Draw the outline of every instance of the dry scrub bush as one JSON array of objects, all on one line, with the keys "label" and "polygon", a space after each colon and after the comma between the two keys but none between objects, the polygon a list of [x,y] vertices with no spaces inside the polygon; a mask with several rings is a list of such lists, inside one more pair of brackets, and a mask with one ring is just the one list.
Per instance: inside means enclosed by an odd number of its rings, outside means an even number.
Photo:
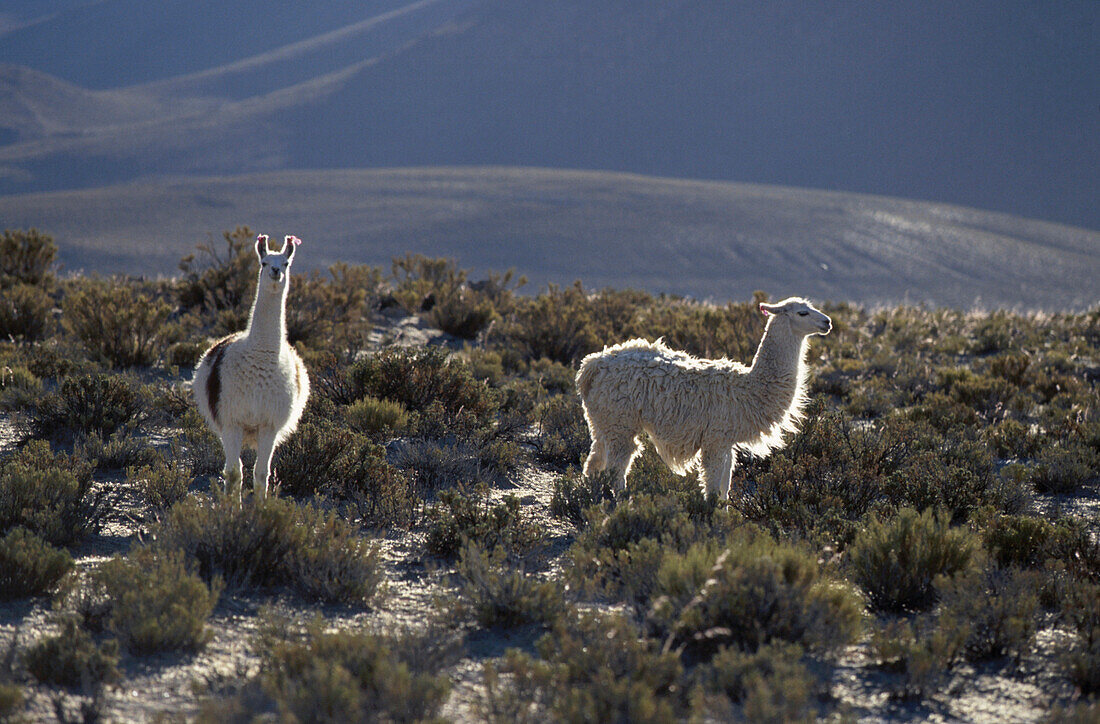
[{"label": "dry scrub bush", "polygon": [[66,551],[55,548],[24,528],[16,527],[7,532],[0,540],[0,599],[10,599],[42,595],[54,590],[60,581],[73,567],[73,561]]},{"label": "dry scrub bush", "polygon": [[72,456],[52,454],[46,441],[39,440],[30,442],[19,451],[0,460],[0,532],[20,525],[52,545],[68,546],[99,530],[112,503],[111,497],[106,491],[93,489],[92,469],[89,464]]},{"label": "dry scrub bush", "polygon": [[127,483],[138,490],[142,499],[158,517],[186,496],[192,481],[191,475],[177,464],[170,464],[160,459],[151,464],[140,467],[131,467],[126,471]]},{"label": "dry scrub bush", "polygon": [[0,238],[0,289],[5,289],[19,283],[40,286],[47,286],[52,282],[57,250],[57,246],[50,236],[33,228],[28,230],[5,230]]},{"label": "dry scrub bush", "polygon": [[191,571],[188,560],[179,551],[157,552],[147,549],[138,549],[124,558],[116,556],[102,565],[93,575],[95,585],[102,588],[109,602],[108,628],[125,648],[136,655],[145,655],[165,651],[200,651],[212,636],[206,628],[206,623],[219,597],[221,584],[216,580],[208,584]]},{"label": "dry scrub bush", "polygon": [[0,289],[0,338],[11,339],[16,341],[33,342],[43,339],[48,331],[53,302],[49,295],[40,287],[24,284],[17,284],[8,289]]},{"label": "dry scrub bush", "polygon": [[62,302],[62,323],[73,334],[99,359],[117,367],[149,366],[159,360],[169,345],[177,341],[182,332],[178,326],[167,324],[175,309],[150,291],[138,291],[134,285],[114,280],[85,280],[67,291]]},{"label": "dry scrub bush", "polygon": [[[806,666],[801,662],[802,650],[798,645],[777,644],[764,646],[751,653],[733,647],[721,649],[706,666],[700,667],[694,675],[707,690],[719,693],[727,700],[721,703],[708,702],[708,712],[718,720],[733,720],[744,718],[752,722],[816,722],[811,702],[816,683]],[[741,704],[740,712],[729,704]]]},{"label": "dry scrub bush", "polygon": [[933,694],[944,685],[951,670],[960,655],[963,645],[964,633],[957,625],[940,626],[929,616],[920,616],[911,621],[895,620],[872,632],[871,647],[879,666],[885,670],[898,675],[897,679],[888,685],[892,697],[898,699],[920,699]]},{"label": "dry scrub bush", "polygon": [[457,616],[474,618],[480,626],[488,628],[511,627],[536,623],[546,625],[553,623],[566,609],[561,584],[552,580],[542,580],[524,571],[522,567],[509,563],[505,551],[500,548],[489,552],[472,542],[467,542],[462,548],[456,570],[461,579],[460,598],[453,603],[452,610]]},{"label": "dry scrub bush", "polygon": [[464,545],[469,541],[490,553],[500,550],[509,557],[520,558],[535,548],[544,534],[543,528],[522,510],[519,499],[514,496],[505,496],[500,502],[494,503],[487,486],[480,484],[470,489],[458,488],[440,492],[438,503],[429,507],[424,515],[427,526],[425,548],[431,555],[448,560],[456,559]]},{"label": "dry scrub bush", "polygon": [[872,519],[863,532],[858,535],[849,550],[852,573],[855,580],[866,593],[873,607],[885,611],[907,611],[925,609],[936,601],[936,592],[933,584],[938,575],[955,575],[967,566],[976,547],[975,536],[965,529],[951,527],[947,514],[929,509],[922,514],[910,509],[901,509],[893,520]]},{"label": "dry scrub bush", "polygon": [[961,628],[963,654],[970,662],[1011,655],[1018,662],[1028,650],[1037,628],[1039,607],[1039,583],[1037,574],[1010,569],[987,567],[950,578],[942,577],[935,583],[941,603],[940,614],[942,625],[955,625]]},{"label": "dry scrub bush", "polygon": [[522,277],[512,284],[514,271],[510,270],[502,274],[491,273],[485,281],[468,282],[468,270],[458,269],[455,260],[426,257],[417,253],[393,260],[392,271],[395,284],[393,296],[403,308],[412,313],[424,311],[432,324],[447,333],[465,339],[474,339],[502,312],[506,312],[511,306],[513,290],[526,282]]},{"label": "dry scrub bush", "polygon": [[111,639],[97,645],[90,634],[78,625],[75,620],[66,619],[59,634],[41,639],[23,653],[23,662],[29,672],[40,682],[67,687],[79,687],[86,692],[91,692],[103,684],[115,682],[119,679],[118,662],[118,641]]},{"label": "dry scrub bush", "polygon": [[56,390],[43,393],[26,412],[30,431],[35,437],[69,441],[94,434],[102,438],[108,438],[117,432],[131,433],[137,431],[150,416],[151,397],[147,390],[134,381],[121,375],[96,373],[65,378]]}]

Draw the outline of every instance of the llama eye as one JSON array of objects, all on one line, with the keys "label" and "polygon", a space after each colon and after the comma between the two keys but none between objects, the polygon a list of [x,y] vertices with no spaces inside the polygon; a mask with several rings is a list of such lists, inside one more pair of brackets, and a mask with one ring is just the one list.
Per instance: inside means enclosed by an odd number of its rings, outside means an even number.
[{"label": "llama eye", "polygon": [[809,312],[807,311],[801,311],[797,313],[800,316],[808,316]]},{"label": "llama eye", "polygon": [[265,261],[260,264],[264,267],[266,267],[268,266],[268,262]]}]

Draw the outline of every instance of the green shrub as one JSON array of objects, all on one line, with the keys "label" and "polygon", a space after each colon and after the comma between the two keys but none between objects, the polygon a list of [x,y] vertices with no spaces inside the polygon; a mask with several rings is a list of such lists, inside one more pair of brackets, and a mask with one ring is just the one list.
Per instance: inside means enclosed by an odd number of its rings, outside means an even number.
[{"label": "green shrub", "polygon": [[34,408],[28,411],[30,431],[37,437],[52,439],[69,440],[93,434],[106,439],[120,431],[134,432],[149,418],[151,402],[148,392],[135,382],[122,376],[96,373],[65,378],[57,390],[40,396]]},{"label": "green shrub", "polygon": [[554,479],[552,496],[549,508],[551,515],[571,522],[578,527],[583,527],[588,521],[587,513],[593,506],[614,500],[614,479],[615,475],[613,471],[603,471],[590,477],[582,475],[574,469],[570,469],[565,474]]},{"label": "green shrub", "polygon": [[364,436],[330,424],[308,422],[301,425],[275,453],[274,466],[281,493],[299,496],[326,495],[351,507],[359,520],[367,526],[408,525],[419,503],[409,477],[387,463],[385,449]]},{"label": "green shrub", "polygon": [[378,306],[383,283],[381,269],[374,267],[338,262],[328,268],[329,278],[325,278],[315,271],[306,276],[298,276],[291,285],[286,312],[287,337],[291,344],[326,349],[341,355],[361,347],[371,327],[371,311]]},{"label": "green shrub", "polygon": [[204,723],[248,722],[264,714],[284,721],[361,722],[406,722],[435,721],[449,691],[448,680],[437,672],[447,661],[438,656],[418,656],[422,644],[407,637],[386,637],[349,631],[330,632],[324,630],[324,622],[317,619],[303,637],[269,629],[260,640],[261,671],[233,699],[207,702],[197,720]]},{"label": "green shrub", "polygon": [[1068,652],[1064,655],[1063,666],[1065,673],[1084,695],[1100,694],[1100,586],[1088,583],[1075,585],[1063,606],[1063,615],[1076,631],[1076,636]]},{"label": "green shrub", "polygon": [[1081,486],[1097,477],[1100,466],[1100,453],[1075,440],[1047,447],[1041,451],[1032,478],[1036,490],[1042,493],[1072,494],[1077,491]]},{"label": "green shrub", "polygon": [[148,549],[139,549],[124,558],[116,556],[102,565],[93,575],[97,585],[102,587],[110,602],[109,629],[129,651],[137,655],[145,655],[165,651],[200,651],[212,636],[206,629],[206,622],[218,599],[221,586],[216,580],[209,586],[189,569],[185,555],[172,551],[158,553]]},{"label": "green shrub", "polygon": [[496,392],[483,383],[474,379],[467,365],[459,361],[449,359],[447,351],[438,347],[418,348],[398,348],[390,347],[351,365],[346,372],[346,386],[350,399],[336,401],[348,404],[368,396],[401,403],[407,410],[424,413],[435,403],[439,404],[443,412],[452,417],[464,413],[472,416],[481,424],[487,424],[499,406]]},{"label": "green shrub", "polygon": [[119,679],[118,662],[118,642],[112,639],[97,645],[88,632],[78,626],[74,620],[69,619],[64,621],[61,632],[57,635],[44,638],[26,650],[23,655],[23,662],[29,672],[40,682],[67,687],[80,687],[86,691],[91,691],[105,683],[111,683]]},{"label": "green shrub", "polygon": [[28,230],[5,230],[0,238],[0,289],[5,289],[17,283],[32,285],[44,285],[52,281],[57,251],[57,246],[50,236],[33,228]]},{"label": "green shrub", "polygon": [[822,575],[815,557],[790,546],[777,543],[765,535],[755,536],[735,535],[723,551],[711,542],[699,543],[685,553],[667,552],[658,571],[654,603],[649,618],[652,625],[678,647],[705,654],[713,654],[720,646],[735,646],[751,652],[769,643],[793,642],[809,649],[829,651],[850,643],[858,633],[862,608],[860,600],[849,588]]},{"label": "green shrub", "polygon": [[656,643],[643,637],[629,620],[621,616],[584,613],[576,621],[560,619],[536,646],[541,660],[514,649],[509,649],[499,671],[510,675],[508,680],[500,678],[496,667],[486,667],[489,689],[482,710],[523,714],[526,721],[673,722],[691,712],[682,685],[683,665],[674,653],[661,651]]},{"label": "green shrub", "polygon": [[67,552],[55,548],[22,527],[15,527],[0,539],[0,599],[18,598],[49,593],[73,567],[73,561]]},{"label": "green shrub", "polygon": [[440,492],[438,503],[429,507],[424,515],[427,523],[426,549],[431,555],[446,559],[456,559],[463,545],[468,541],[490,552],[500,550],[512,557],[520,557],[532,550],[545,533],[539,524],[523,514],[519,499],[510,495],[497,503],[493,503],[488,487],[482,484],[469,489],[458,488]]},{"label": "green shrub", "polygon": [[560,468],[581,464],[588,453],[590,442],[588,429],[579,400],[573,395],[558,395],[538,405],[535,410],[535,417],[538,422],[538,433],[536,443],[539,459]]},{"label": "green shrub", "polygon": [[504,326],[502,334],[504,346],[517,349],[523,358],[529,360],[545,358],[570,366],[585,355],[598,349],[601,340],[593,326],[592,313],[586,293],[578,282],[573,286],[562,289],[553,284],[549,285],[546,292],[536,297],[518,301],[514,312]]},{"label": "green shrub", "polygon": [[254,294],[257,273],[253,242],[256,235],[246,226],[239,226],[235,230],[223,232],[224,252],[218,250],[212,238],[196,245],[197,253],[186,256],[180,261],[179,268],[185,274],[178,291],[181,304],[187,309],[199,307],[206,312],[230,311],[246,313]]},{"label": "green shrub", "polygon": [[347,419],[352,428],[359,432],[373,436],[384,435],[398,435],[409,426],[409,415],[404,406],[399,402],[380,399],[368,396],[350,405],[347,410]]},{"label": "green shrub", "polygon": [[18,284],[10,288],[0,291],[0,338],[33,342],[45,338],[54,304],[48,294],[39,287],[23,284]]},{"label": "green shrub", "polygon": [[890,611],[920,610],[929,606],[937,599],[933,581],[940,575],[953,575],[966,567],[976,546],[974,536],[963,528],[951,528],[948,516],[930,509],[920,514],[911,509],[901,509],[893,521],[873,519],[855,540],[849,551],[853,575],[876,609]]},{"label": "green shrub", "polygon": [[887,686],[893,697],[899,699],[919,699],[934,693],[944,684],[951,669],[961,654],[965,633],[959,626],[953,624],[945,627],[937,626],[935,621],[926,615],[909,621],[895,620],[872,632],[871,645],[879,666],[885,670],[900,675],[900,679]]},{"label": "green shrub", "polygon": [[512,286],[513,271],[509,270],[502,275],[491,273],[487,281],[468,283],[468,271],[459,269],[453,259],[431,258],[418,254],[408,254],[402,258],[395,258],[392,265],[395,282],[393,295],[408,312],[426,311],[428,319],[433,325],[447,333],[465,339],[473,339],[497,317],[497,310],[510,308],[513,288],[523,285],[526,280],[521,278]]},{"label": "green shrub", "polygon": [[175,327],[167,324],[173,309],[168,303],[144,291],[138,292],[130,285],[114,280],[88,280],[78,288],[68,291],[63,300],[63,323],[92,353],[105,362],[120,367],[148,366],[154,364],[179,333]]},{"label": "green shrub", "polygon": [[134,467],[127,470],[127,483],[139,491],[144,502],[158,515],[166,511],[186,496],[193,478],[184,470],[177,465],[158,460],[152,464],[138,468]]},{"label": "green shrub", "polygon": [[969,661],[978,661],[1012,654],[1017,661],[1027,652],[1036,630],[1039,602],[1037,574],[1008,569],[988,567],[949,578],[941,577],[935,585],[941,602],[940,616],[961,626],[965,632],[962,651]]},{"label": "green shrub", "polygon": [[29,443],[13,455],[0,459],[0,532],[5,532],[16,526],[22,526],[52,545],[68,546],[99,530],[113,503],[113,496],[103,489],[94,490],[91,465],[71,456],[52,454],[47,443],[41,439]]},{"label": "green shrub", "polygon": [[460,591],[461,597],[453,606],[459,616],[469,615],[483,627],[512,627],[531,623],[552,624],[566,609],[561,585],[552,580],[540,580],[518,567],[508,564],[504,550],[499,548],[489,553],[472,542],[462,548],[457,571],[462,580]]},{"label": "green shrub", "polygon": [[92,463],[97,471],[117,471],[136,466],[152,466],[163,460],[158,450],[150,445],[149,440],[130,434],[124,430],[119,430],[105,440],[93,432],[79,439],[74,448],[74,454]]},{"label": "green shrub", "polygon": [[1055,705],[1043,720],[1044,724],[1094,724],[1100,720],[1100,699],[1093,699],[1086,701],[1080,701],[1065,706],[1061,705]]},{"label": "green shrub", "polygon": [[[719,692],[730,701],[742,705],[743,717],[752,722],[815,722],[811,700],[816,681],[801,661],[802,649],[795,645],[768,645],[749,654],[735,647],[721,649],[708,664],[695,673],[708,690]],[[713,712],[722,718],[739,719],[734,711]]]},{"label": "green shrub", "polygon": [[23,706],[25,698],[23,689],[20,685],[6,681],[0,681],[0,722],[17,722],[21,721],[18,715],[19,711]]},{"label": "green shrub", "polygon": [[165,353],[165,361],[166,365],[178,367],[182,369],[189,369],[194,368],[209,345],[203,342],[187,341],[179,341],[168,346]]},{"label": "green shrub", "polygon": [[288,586],[311,599],[364,605],[375,595],[381,578],[377,549],[360,537],[352,526],[340,519],[334,511],[326,512],[311,505],[300,506],[290,501],[269,498],[262,504],[239,506],[227,498],[219,497],[210,502],[188,497],[171,509],[154,532],[153,550],[161,554],[177,552],[208,582],[223,581],[232,588]]},{"label": "green shrub", "polygon": [[1015,566],[1033,568],[1040,568],[1052,559],[1059,562],[1077,577],[1100,581],[1100,541],[1094,540],[1088,521],[1076,518],[1062,518],[1051,521],[1040,517],[1022,516],[1003,516],[991,520],[982,530],[983,544],[1000,567]]}]

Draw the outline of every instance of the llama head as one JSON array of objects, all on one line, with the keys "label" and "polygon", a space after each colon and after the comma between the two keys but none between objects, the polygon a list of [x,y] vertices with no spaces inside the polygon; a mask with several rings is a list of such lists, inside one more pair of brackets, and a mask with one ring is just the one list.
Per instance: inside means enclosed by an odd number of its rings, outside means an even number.
[{"label": "llama head", "polygon": [[831,331],[831,319],[826,315],[815,308],[806,300],[798,297],[791,297],[775,304],[760,303],[759,307],[762,313],[767,317],[786,320],[793,333],[804,336],[816,334],[825,335]]},{"label": "llama head", "polygon": [[301,240],[294,236],[286,236],[283,247],[278,253],[272,251],[268,243],[268,236],[261,234],[256,237],[256,252],[260,262],[260,280],[267,283],[273,290],[282,287],[286,282],[295,251]]}]

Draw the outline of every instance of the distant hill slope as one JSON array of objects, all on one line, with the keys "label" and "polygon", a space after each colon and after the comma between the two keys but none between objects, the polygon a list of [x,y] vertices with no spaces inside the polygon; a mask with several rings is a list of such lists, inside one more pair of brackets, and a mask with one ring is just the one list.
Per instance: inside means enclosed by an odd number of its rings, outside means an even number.
[{"label": "distant hill slope", "polygon": [[[153,121],[121,108],[118,123],[46,133],[30,124],[0,131],[0,193],[98,186],[158,174],[234,174],[268,170],[488,164],[597,169],[834,189],[957,203],[1100,229],[1100,110],[1099,3],[1094,0],[917,0],[810,3],[800,0],[391,0],[317,3],[99,0],[0,37],[0,62],[16,62],[102,92],[125,90],[159,108]],[[22,117],[3,106],[39,96],[30,75],[0,95],[0,119]],[[47,118],[79,116],[62,108],[42,110]],[[87,43],[90,37],[117,37],[115,44]],[[54,93],[58,105],[74,103],[70,95]]]},{"label": "distant hill slope", "polygon": [[417,168],[411,169],[286,172],[206,179],[170,179],[82,191],[0,197],[0,219],[9,227],[37,226],[58,238],[63,262],[69,270],[170,275],[196,242],[242,223],[275,236],[293,233],[304,239],[301,261],[305,268],[321,268],[337,260],[384,265],[407,250],[452,257],[477,271],[514,267],[536,286],[582,279],[587,287],[632,287],[720,300],[745,299],[757,288],[778,296],[800,294],[819,299],[881,303],[902,301],[961,306],[1078,309],[1100,303],[1100,233],[966,208],[862,195],[768,186],[647,177],[629,174],[521,168]]}]

